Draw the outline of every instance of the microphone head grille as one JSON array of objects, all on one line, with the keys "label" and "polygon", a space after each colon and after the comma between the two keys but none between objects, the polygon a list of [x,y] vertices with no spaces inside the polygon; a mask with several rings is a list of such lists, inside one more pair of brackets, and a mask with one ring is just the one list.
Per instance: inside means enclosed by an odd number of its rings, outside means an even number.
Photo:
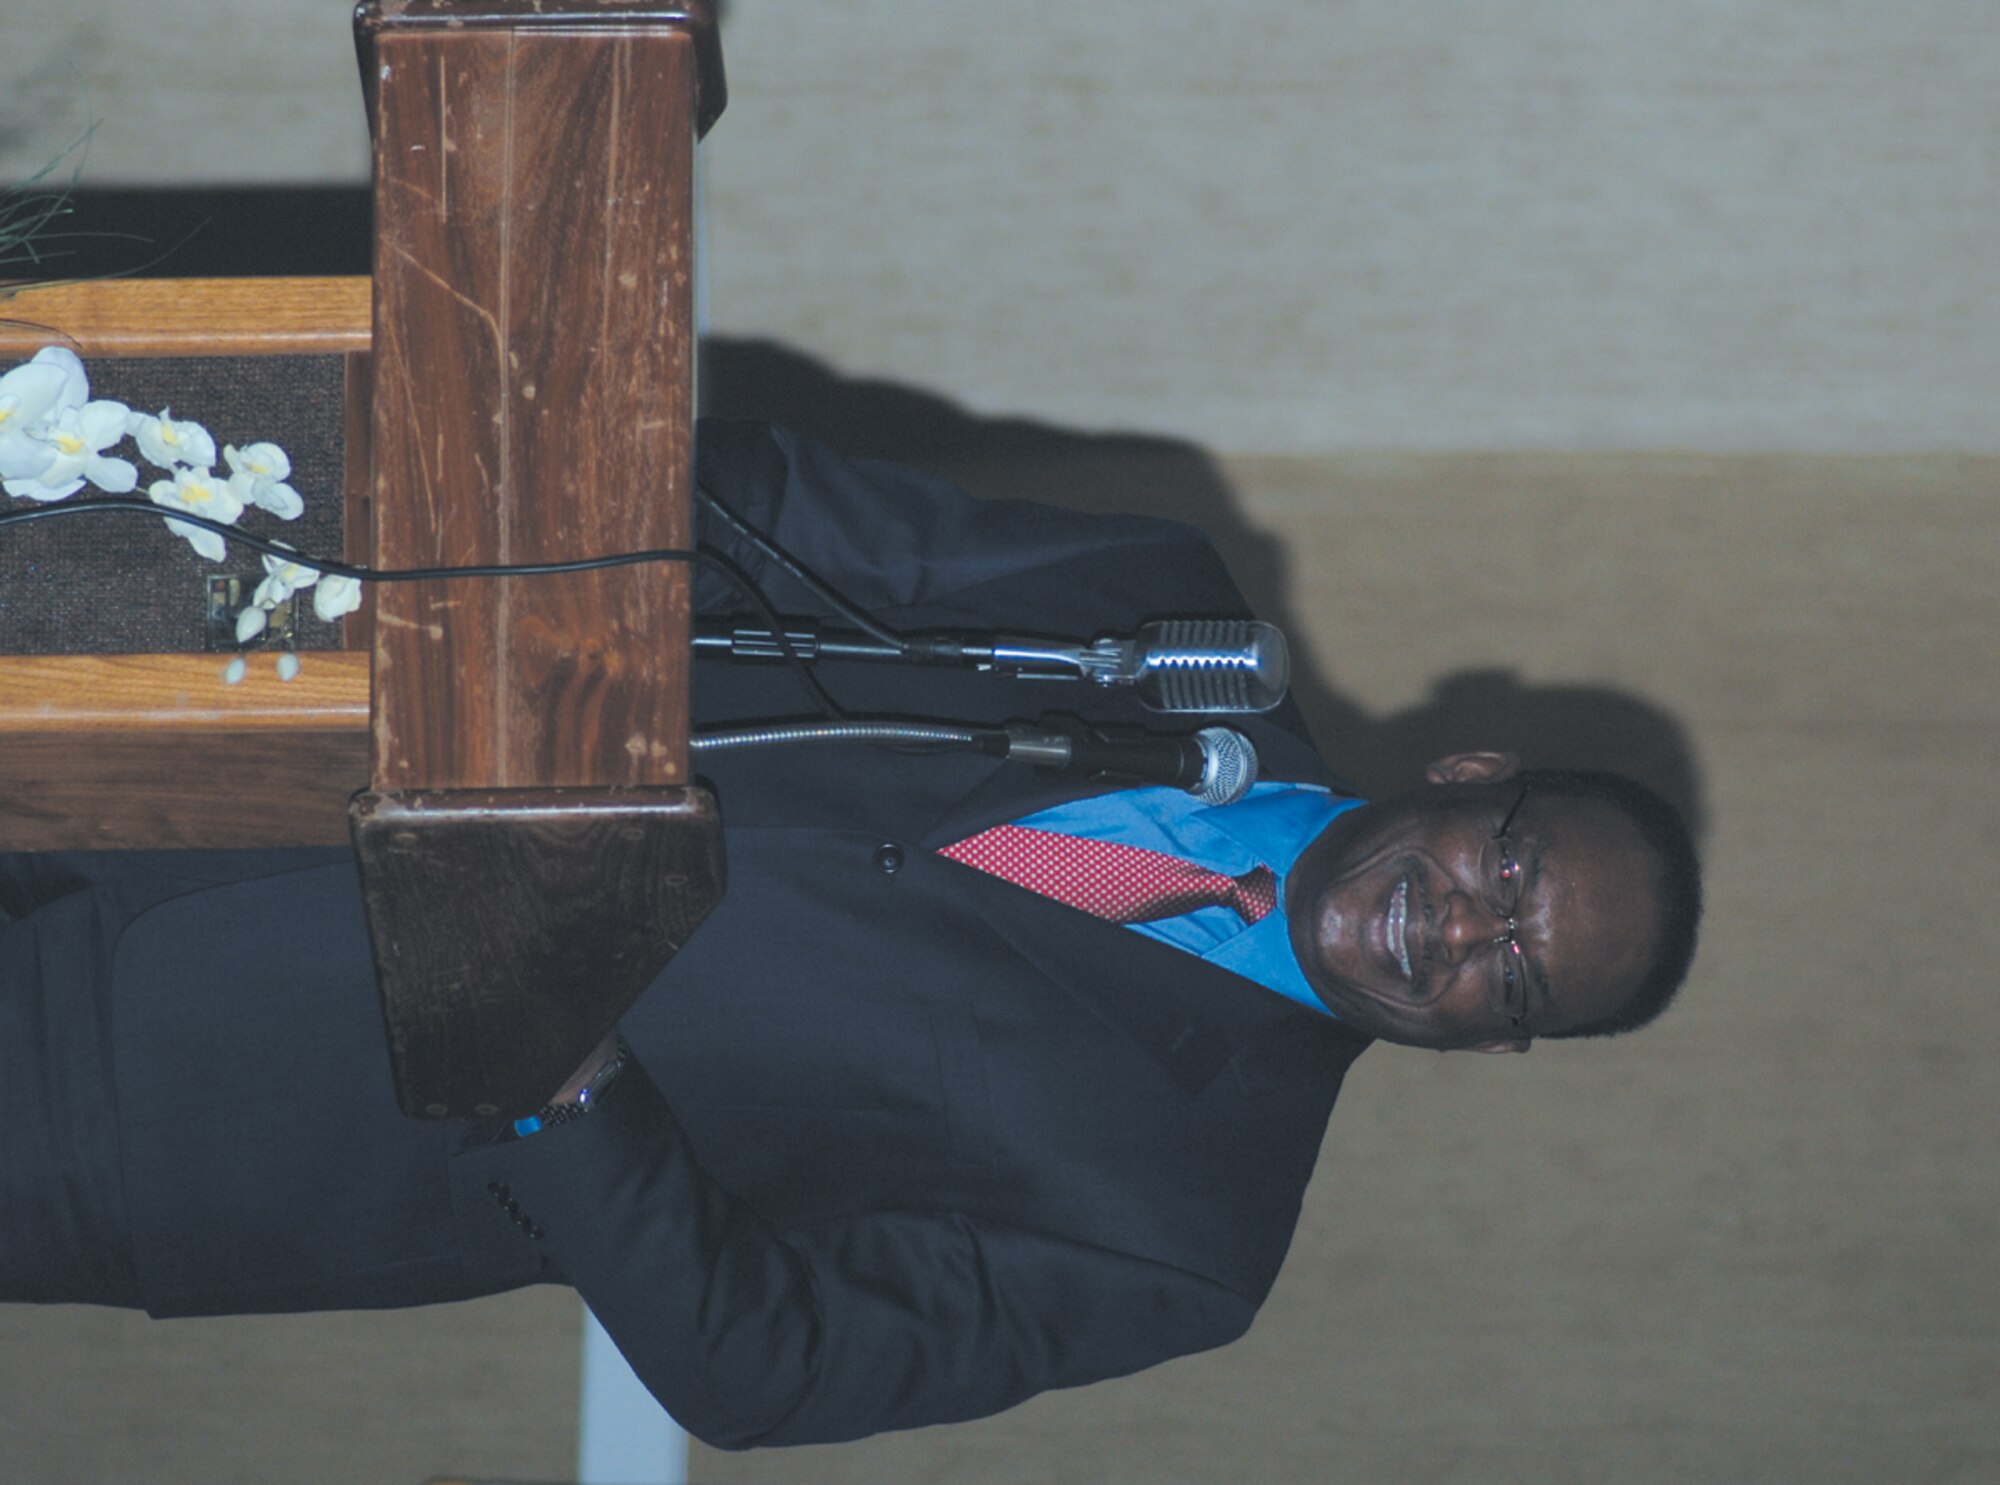
[{"label": "microphone head grille", "polygon": [[1203,754],[1203,773],[1197,792],[1203,803],[1213,806],[1233,803],[1245,796],[1257,779],[1258,761],[1254,747],[1245,736],[1229,728],[1212,726],[1195,733]]},{"label": "microphone head grille", "polygon": [[1138,680],[1142,699],[1152,710],[1183,713],[1216,712],[1263,712],[1275,706],[1285,695],[1289,679],[1289,654],[1281,632],[1262,621],[1211,619],[1162,620],[1145,626],[1141,633]]}]

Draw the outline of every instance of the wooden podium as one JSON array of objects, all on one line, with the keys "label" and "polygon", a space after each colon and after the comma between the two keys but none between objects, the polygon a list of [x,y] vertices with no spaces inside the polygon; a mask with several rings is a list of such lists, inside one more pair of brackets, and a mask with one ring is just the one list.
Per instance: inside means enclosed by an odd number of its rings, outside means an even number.
[{"label": "wooden podium", "polygon": [[[0,779],[9,848],[325,842],[334,795],[345,802],[370,922],[398,1096],[408,1114],[485,1118],[529,1112],[559,1086],[706,914],[722,890],[723,862],[715,801],[690,782],[687,711],[691,581],[684,565],[650,563],[567,574],[376,584],[348,639],[368,652],[365,699],[359,655],[308,660],[309,687],[225,697],[206,656],[24,656],[0,665],[0,762],[39,763],[46,785],[72,772],[90,787],[37,793]],[[347,356],[347,555],[381,569],[557,562],[693,544],[693,149],[725,98],[711,4],[600,0],[369,0],[356,14],[357,41],[374,145],[375,250],[371,285],[297,281],[289,294],[240,284],[236,293],[297,319],[270,335],[242,332],[247,309],[224,287],[179,294],[136,285],[30,292],[14,314],[68,333],[85,355],[294,349],[315,337]],[[261,758],[285,780],[242,790],[252,804],[182,806],[156,757],[164,738],[236,760]],[[209,336],[188,301],[202,299],[226,329]],[[357,340],[356,305],[372,303],[366,335]]]},{"label": "wooden podium", "polygon": [[[693,323],[692,167],[696,135],[722,102],[708,7],[508,0],[370,0],[357,15],[359,50],[374,143],[373,554],[388,568],[548,562],[692,545]],[[441,1116],[528,1112],[558,1087],[705,914],[721,887],[720,830],[712,798],[690,783],[687,720],[691,579],[685,566],[655,563],[568,575],[382,585],[374,603],[371,781],[350,812],[400,1092],[407,1113]]]}]

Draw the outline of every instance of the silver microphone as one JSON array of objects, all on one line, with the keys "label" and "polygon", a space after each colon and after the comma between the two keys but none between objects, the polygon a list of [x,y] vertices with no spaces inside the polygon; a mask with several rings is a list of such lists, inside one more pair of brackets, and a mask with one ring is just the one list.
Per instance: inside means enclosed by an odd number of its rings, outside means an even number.
[{"label": "silver microphone", "polygon": [[1258,760],[1253,744],[1241,733],[1219,726],[1211,726],[1196,732],[1196,741],[1203,751],[1203,768],[1199,784],[1188,790],[1210,806],[1234,803],[1244,797],[1258,778]]},{"label": "silver microphone", "polygon": [[1077,728],[1063,730],[1012,723],[1005,730],[1004,757],[1069,774],[1093,776],[1112,775],[1185,790],[1210,806],[1230,804],[1242,798],[1257,780],[1258,761],[1254,746],[1243,734],[1221,726],[1206,727],[1191,736],[1101,737]]},{"label": "silver microphone", "polygon": [[1012,637],[997,639],[981,658],[1001,667],[1028,672],[1057,668],[1104,685],[1132,685],[1148,710],[1172,713],[1266,712],[1283,701],[1289,685],[1289,653],[1283,633],[1267,622],[1251,620],[1183,619],[1148,622],[1132,638],[1100,637],[1089,646]]},{"label": "silver microphone", "polygon": [[1179,619],[1146,623],[1131,640],[1099,638],[1082,657],[1086,675],[1104,685],[1134,685],[1142,703],[1152,710],[1171,713],[1264,712],[1283,701],[1289,684],[1289,655],[1283,633],[1270,624],[1253,620]]},{"label": "silver microphone", "polygon": [[[785,635],[791,653],[801,660],[856,659],[968,667],[1045,680],[1085,678],[1105,686],[1132,686],[1143,705],[1154,712],[1194,714],[1266,712],[1283,701],[1289,686],[1289,652],[1282,631],[1260,620],[1178,619],[1144,623],[1133,637],[1101,636],[1092,642],[945,631],[885,637],[819,631],[809,624],[788,621]],[[787,653],[767,629],[747,628],[724,620],[701,622],[692,640],[697,651],[725,651],[732,659],[777,660]]]}]

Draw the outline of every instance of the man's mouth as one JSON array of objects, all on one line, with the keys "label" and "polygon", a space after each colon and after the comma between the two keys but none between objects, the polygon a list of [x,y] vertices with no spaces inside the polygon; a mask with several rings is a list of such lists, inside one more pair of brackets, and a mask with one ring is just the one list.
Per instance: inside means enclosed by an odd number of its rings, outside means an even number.
[{"label": "man's mouth", "polygon": [[1386,916],[1386,927],[1389,946],[1407,982],[1413,981],[1412,966],[1408,950],[1407,927],[1409,880],[1406,876],[1399,880],[1391,895]]}]

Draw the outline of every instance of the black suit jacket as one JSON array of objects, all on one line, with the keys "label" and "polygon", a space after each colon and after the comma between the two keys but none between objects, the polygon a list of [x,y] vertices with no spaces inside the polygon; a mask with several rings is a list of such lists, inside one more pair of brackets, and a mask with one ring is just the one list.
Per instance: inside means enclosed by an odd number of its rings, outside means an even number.
[{"label": "black suit jacket", "polygon": [[[932,854],[942,844],[1095,788],[982,758],[849,747],[703,756],[726,822],[728,895],[625,1020],[636,1061],[590,1117],[513,1142],[403,1126],[372,1108],[317,1156],[340,1161],[341,1242],[286,1267],[284,1242],[306,1249],[312,1221],[279,1221],[238,1190],[203,1208],[184,1188],[228,1183],[182,1149],[190,1117],[171,1059],[219,1056],[161,1013],[160,967],[198,959],[194,944],[231,921],[257,939],[235,962],[310,939],[316,1007],[355,969],[358,902],[343,867],[329,863],[173,899],[129,929],[120,948],[130,1184],[156,1312],[442,1299],[548,1276],[574,1283],[653,1392],[694,1435],[721,1446],[832,1440],[995,1412],[1042,1390],[1128,1372],[1241,1335],[1276,1277],[1343,1073],[1366,1042],[1261,986]],[[773,429],[704,426],[700,466],[709,487],[894,628],[979,626],[1086,637],[1173,613],[1241,613],[1241,601],[1206,543],[1186,528],[1138,518],[1087,518],[1011,502],[976,502],[909,470],[851,463]],[[1055,709],[1136,722],[1136,703],[1072,684],[831,664],[822,671],[850,710],[993,721]],[[702,724],[804,711],[788,673],[701,664],[694,685]],[[1268,776],[1332,783],[1288,713],[1247,723]],[[218,1260],[180,1241],[190,1225],[214,1235],[218,1207],[253,1233],[226,1239],[266,1286],[224,1285]],[[789,581],[739,545],[734,549],[788,612],[810,606]],[[350,1063],[365,1040],[348,1007],[317,1030]],[[282,1036],[283,1009],[256,1009],[260,1043]],[[282,1132],[258,1144],[262,1169],[285,1164]],[[246,1139],[231,1120],[195,1116],[220,1141]],[[438,1235],[428,1246],[396,1245],[408,1224]],[[726,606],[726,590],[702,583],[702,606]],[[386,1101],[386,1076],[369,1071],[368,1098]]]}]

